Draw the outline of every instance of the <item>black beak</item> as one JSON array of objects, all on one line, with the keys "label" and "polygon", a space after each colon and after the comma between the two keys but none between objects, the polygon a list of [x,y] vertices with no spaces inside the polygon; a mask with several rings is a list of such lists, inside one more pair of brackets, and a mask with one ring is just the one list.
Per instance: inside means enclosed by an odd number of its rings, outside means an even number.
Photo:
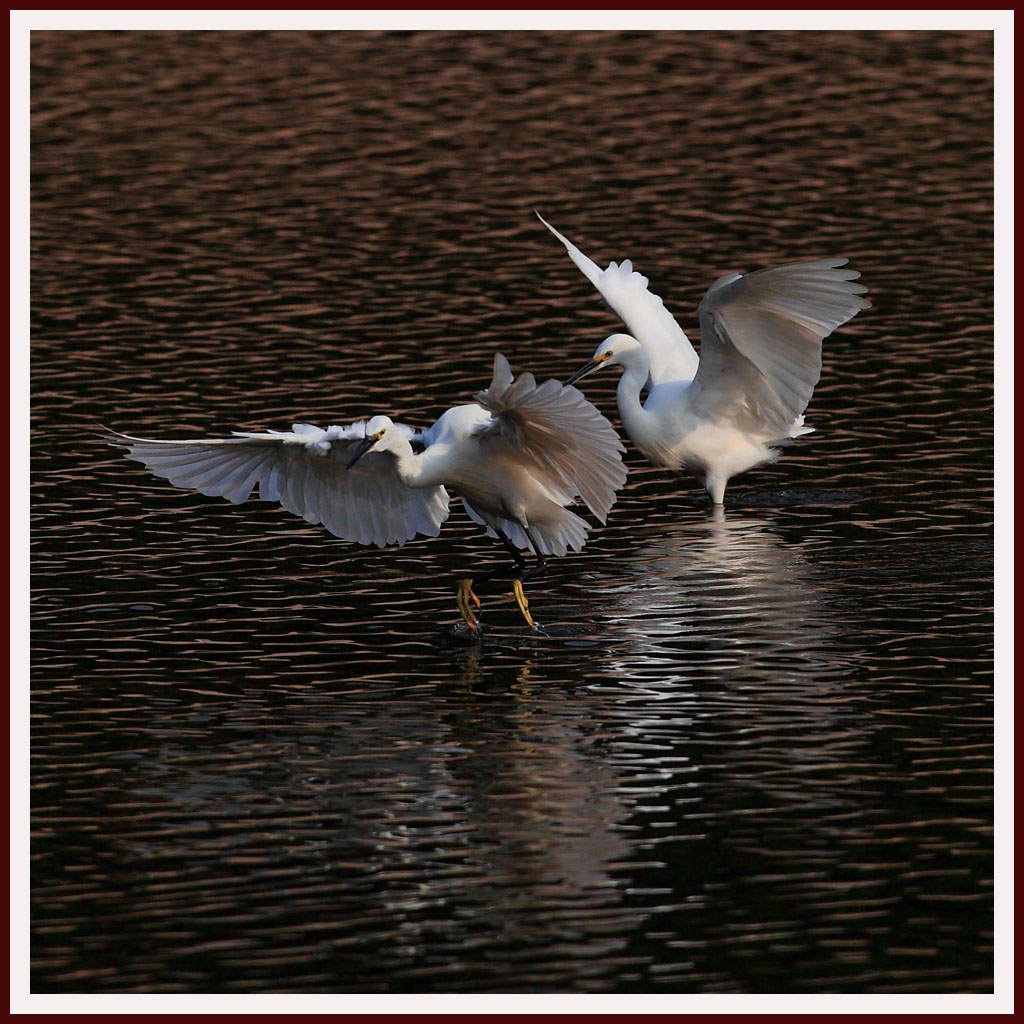
[{"label": "black beak", "polygon": [[601,366],[603,361],[594,360],[592,359],[563,382],[565,386],[572,385]]},{"label": "black beak", "polygon": [[351,469],[378,441],[377,437],[372,436],[364,439],[359,445],[350,461],[346,464],[346,469]]}]

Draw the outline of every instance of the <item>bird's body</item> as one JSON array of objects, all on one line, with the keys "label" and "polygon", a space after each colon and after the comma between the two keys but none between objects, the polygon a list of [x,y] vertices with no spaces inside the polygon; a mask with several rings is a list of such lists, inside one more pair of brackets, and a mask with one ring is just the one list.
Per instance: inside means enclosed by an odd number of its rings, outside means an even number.
[{"label": "bird's body", "polygon": [[[343,427],[295,424],[290,432],[236,433],[232,437],[189,441],[158,441],[111,433],[105,439],[129,449],[128,457],[143,462],[152,472],[176,485],[242,503],[257,486],[260,499],[279,501],[285,509],[345,540],[374,545],[403,544],[418,535],[436,536],[449,513],[449,494],[461,497],[469,515],[505,544],[515,563],[512,575],[521,609],[532,624],[521,589],[525,563],[519,551],[533,551],[541,567],[547,557],[583,548],[590,525],[568,508],[578,497],[603,524],[627,473],[621,462],[622,446],[609,422],[574,388],[550,379],[538,387],[530,373],[514,379],[504,357],[497,355],[492,383],[473,403],[447,409],[429,429],[421,431],[380,416]],[[459,605],[467,624],[474,628],[472,581],[463,580]]]},{"label": "bird's body", "polygon": [[541,218],[632,333],[611,335],[598,348],[593,359],[567,380],[572,383],[604,364],[623,366],[616,397],[623,425],[631,440],[652,463],[674,470],[688,470],[701,477],[714,504],[722,504],[728,479],[756,465],[778,459],[781,449],[812,429],[805,426],[803,415],[821,372],[821,340],[869,304],[861,296],[866,289],[854,282],[859,273],[842,269],[845,259],[808,260],[743,275],[730,273],[715,281],[700,304],[701,348],[700,358],[660,298],[648,290],[648,282],[627,260],[603,270]]},{"label": "bird's body", "polygon": [[[490,444],[485,438],[495,425],[494,412],[476,403],[449,408],[431,427],[417,437],[424,450],[416,454],[409,438],[398,432],[388,448],[376,448],[394,455],[396,474],[403,485],[410,488],[444,487],[450,494],[460,497],[469,514],[494,530],[500,529],[521,550],[532,549],[525,532],[529,528],[541,555],[565,555],[568,549],[580,550],[585,542],[588,525],[566,507],[575,499],[533,460],[523,457],[523,450],[506,444]],[[608,510],[601,501],[593,511],[605,517]],[[488,446],[486,458],[481,458],[481,444]]]},{"label": "bird's body", "polygon": [[647,355],[634,339],[622,334],[608,338],[610,349],[624,368],[617,389],[617,403],[625,431],[635,445],[652,464],[675,471],[686,470],[703,480],[715,503],[720,504],[726,482],[732,477],[759,464],[776,460],[782,447],[807,430],[801,416],[791,425],[789,437],[770,437],[773,432],[739,427],[733,417],[705,416],[692,381],[680,380],[651,385]]}]

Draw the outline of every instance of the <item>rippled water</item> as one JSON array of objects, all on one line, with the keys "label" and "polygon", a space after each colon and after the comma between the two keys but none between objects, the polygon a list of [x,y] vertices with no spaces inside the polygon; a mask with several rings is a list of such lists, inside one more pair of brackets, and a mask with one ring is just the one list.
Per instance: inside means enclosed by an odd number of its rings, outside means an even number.
[{"label": "rippled water", "polygon": [[[813,992],[990,991],[992,983],[992,583],[991,34],[679,34],[35,33],[33,37],[32,340],[33,416],[33,958],[35,991],[546,991]],[[733,481],[724,516],[712,514],[694,481],[677,481],[630,454],[631,477],[607,527],[530,589],[548,638],[526,635],[508,598],[487,603],[489,631],[478,648],[450,644],[455,579],[501,552],[458,510],[439,539],[381,553],[342,543],[263,502],[237,506],[172,489],[88,437],[95,423],[157,437],[341,421],[381,410],[421,424],[487,383],[495,350],[540,376],[566,376],[618,325],[531,212],[535,206],[599,261],[632,257],[694,337],[696,303],[715,276],[791,258],[841,252],[862,270],[875,306],[826,342],[824,373],[807,418],[817,429],[781,460]],[[611,374],[587,391],[616,422]]]}]

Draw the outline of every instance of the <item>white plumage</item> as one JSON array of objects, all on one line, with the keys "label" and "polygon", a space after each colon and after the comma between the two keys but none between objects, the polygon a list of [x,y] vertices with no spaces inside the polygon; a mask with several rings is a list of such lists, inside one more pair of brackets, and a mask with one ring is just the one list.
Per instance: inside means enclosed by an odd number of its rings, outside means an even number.
[{"label": "white plumage", "polygon": [[[278,502],[289,512],[345,540],[380,546],[404,543],[417,535],[436,536],[449,513],[449,497],[443,487],[409,488],[399,480],[391,457],[378,454],[368,455],[359,466],[348,472],[345,466],[365,439],[367,421],[361,420],[346,426],[331,426],[324,429],[308,424],[294,423],[291,431],[234,432],[232,437],[186,441],[146,439],[110,432],[106,440],[129,448],[128,457],[143,463],[151,472],[175,485],[241,504],[257,489],[259,499]],[[400,423],[392,427],[411,441],[420,436],[415,429]]]},{"label": "white plumage", "polygon": [[[196,440],[151,440],[108,431],[105,440],[128,448],[128,456],[172,484],[241,503],[256,489],[261,500],[279,501],[286,510],[346,540],[380,546],[404,543],[418,535],[436,536],[449,513],[449,493],[460,496],[472,518],[488,527],[489,535],[502,538],[516,562],[517,600],[522,596],[518,578],[524,565],[518,550],[532,550],[542,565],[545,557],[583,548],[590,524],[567,508],[578,498],[603,523],[627,474],[621,460],[624,449],[611,425],[576,388],[551,379],[538,386],[529,372],[513,378],[506,358],[495,356],[493,380],[475,403],[450,408],[427,430],[420,431],[382,416],[324,429],[307,424],[294,424],[291,431],[235,432],[231,437]],[[463,610],[467,622],[475,628],[475,620]],[[520,606],[532,625],[523,597]]]},{"label": "white plumage", "polygon": [[758,464],[777,459],[781,448],[812,429],[804,426],[803,414],[820,377],[822,340],[870,304],[862,297],[866,289],[855,282],[860,275],[839,258],[810,260],[757,271],[748,275],[730,274],[719,278],[706,293],[698,309],[701,332],[700,359],[661,299],[648,290],[648,280],[632,269],[632,262],[612,263],[603,271],[541,217],[631,333],[611,335],[597,349],[593,359],[568,379],[571,384],[604,364],[624,367],[616,398],[627,435],[652,462],[675,470],[686,468],[702,477],[713,502],[721,505],[729,478]]}]

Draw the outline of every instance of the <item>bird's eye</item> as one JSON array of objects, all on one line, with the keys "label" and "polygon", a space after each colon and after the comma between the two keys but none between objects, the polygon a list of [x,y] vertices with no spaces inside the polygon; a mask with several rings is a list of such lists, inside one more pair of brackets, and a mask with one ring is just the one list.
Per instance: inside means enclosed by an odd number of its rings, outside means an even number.
[{"label": "bird's eye", "polygon": [[378,440],[378,441],[383,438],[385,432],[383,430],[378,432],[375,436],[376,440]]}]

